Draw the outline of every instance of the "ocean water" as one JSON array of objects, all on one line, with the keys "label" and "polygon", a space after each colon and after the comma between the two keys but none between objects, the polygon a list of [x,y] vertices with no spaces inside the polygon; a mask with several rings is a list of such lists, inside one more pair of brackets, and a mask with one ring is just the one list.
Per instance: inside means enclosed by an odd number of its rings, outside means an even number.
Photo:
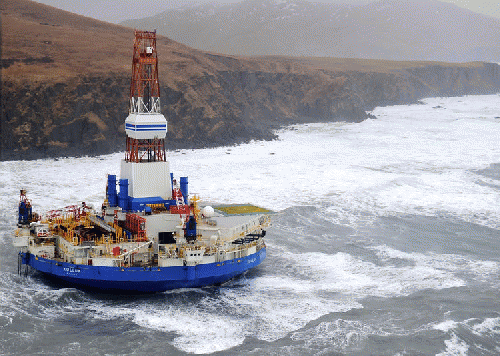
[{"label": "ocean water", "polygon": [[219,287],[173,291],[145,296],[118,296],[94,294],[53,284],[32,271],[27,277],[17,275],[17,252],[11,245],[15,225],[19,188],[26,188],[36,211],[45,211],[83,201],[99,207],[104,197],[106,173],[119,174],[120,154],[89,158],[6,162],[0,163],[0,355],[133,355],[154,354],[177,355],[198,354],[237,355],[500,355],[500,95],[424,99],[421,105],[381,107],[374,110],[375,119],[354,124],[344,123],[298,125],[279,131],[279,140],[222,148],[168,152],[174,176],[189,176],[190,192],[199,194],[206,201],[222,203],[253,203],[276,211],[267,236],[268,256],[261,266]]}]

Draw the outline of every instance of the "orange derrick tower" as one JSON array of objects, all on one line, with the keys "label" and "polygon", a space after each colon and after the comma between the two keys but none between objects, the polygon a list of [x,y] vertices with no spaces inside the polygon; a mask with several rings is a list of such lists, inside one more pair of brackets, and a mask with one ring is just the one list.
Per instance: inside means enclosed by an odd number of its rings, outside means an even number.
[{"label": "orange derrick tower", "polygon": [[156,31],[135,31],[135,36],[130,93],[130,102],[129,115],[125,123],[127,137],[126,146],[126,154],[125,161],[130,162],[150,162],[165,161],[165,138],[167,130],[167,122],[160,110],[160,92],[158,76],[158,62],[156,42]]}]

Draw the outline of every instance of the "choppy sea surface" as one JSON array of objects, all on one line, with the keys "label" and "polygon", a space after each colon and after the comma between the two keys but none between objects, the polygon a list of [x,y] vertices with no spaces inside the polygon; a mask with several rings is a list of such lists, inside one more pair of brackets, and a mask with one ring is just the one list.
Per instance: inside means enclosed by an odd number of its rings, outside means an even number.
[{"label": "choppy sea surface", "polygon": [[145,354],[292,355],[500,355],[500,95],[425,99],[421,105],[381,107],[372,112],[378,118],[360,123],[309,124],[290,127],[279,132],[279,140],[212,149],[186,150],[167,153],[175,176],[189,176],[190,190],[210,202],[257,204],[277,211],[267,235],[268,255],[263,265],[219,287],[175,291],[145,296],[98,295],[56,285],[32,271],[27,277],[17,275],[17,252],[11,245],[15,227],[19,188],[26,188],[37,212],[46,211],[82,201],[99,207],[105,195],[106,173],[117,174],[123,153],[90,158],[4,162],[0,165],[0,355],[141,355]]}]

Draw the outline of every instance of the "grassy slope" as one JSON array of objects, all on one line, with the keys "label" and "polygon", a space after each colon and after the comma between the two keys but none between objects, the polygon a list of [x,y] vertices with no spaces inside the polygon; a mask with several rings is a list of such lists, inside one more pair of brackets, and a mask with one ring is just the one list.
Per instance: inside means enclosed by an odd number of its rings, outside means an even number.
[{"label": "grassy slope", "polygon": [[[2,72],[6,78],[15,80],[44,81],[62,81],[75,76],[90,74],[119,73],[130,73],[133,35],[133,29],[88,18],[27,0],[4,0],[0,6],[3,23],[3,59],[43,58],[47,56],[55,61],[51,63],[25,64],[19,61]],[[192,49],[163,37],[159,36],[158,47],[162,80],[170,84],[190,76],[225,70],[247,70],[277,72],[301,72],[318,69],[338,71],[352,71],[385,72],[435,64],[450,66],[478,66],[474,63],[454,64],[431,62],[404,62],[377,60],[334,58],[301,58],[270,56],[261,57],[207,56],[205,52]]]}]

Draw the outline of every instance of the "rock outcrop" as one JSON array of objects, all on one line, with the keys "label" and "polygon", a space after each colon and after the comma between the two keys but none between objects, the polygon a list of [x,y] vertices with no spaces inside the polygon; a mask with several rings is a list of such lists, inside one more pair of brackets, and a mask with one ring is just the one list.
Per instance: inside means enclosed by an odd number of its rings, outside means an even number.
[{"label": "rock outcrop", "polygon": [[[299,72],[274,72],[227,70],[192,78],[176,88],[162,85],[162,111],[169,121],[168,148],[202,147],[233,144],[256,139],[273,139],[272,130],[284,125],[303,122],[336,121],[360,122],[368,117],[367,112],[380,105],[413,103],[424,97],[495,93],[500,90],[500,67],[495,64],[476,64],[472,66],[452,67],[435,64],[426,66],[402,69],[388,73],[352,71],[314,70]],[[3,128],[3,159],[16,159],[68,155],[90,155],[124,150],[124,122],[127,112],[129,78],[125,75],[95,75],[52,84],[41,83],[37,84],[4,81],[4,95],[5,105]],[[196,92],[196,99],[190,96]]]}]

